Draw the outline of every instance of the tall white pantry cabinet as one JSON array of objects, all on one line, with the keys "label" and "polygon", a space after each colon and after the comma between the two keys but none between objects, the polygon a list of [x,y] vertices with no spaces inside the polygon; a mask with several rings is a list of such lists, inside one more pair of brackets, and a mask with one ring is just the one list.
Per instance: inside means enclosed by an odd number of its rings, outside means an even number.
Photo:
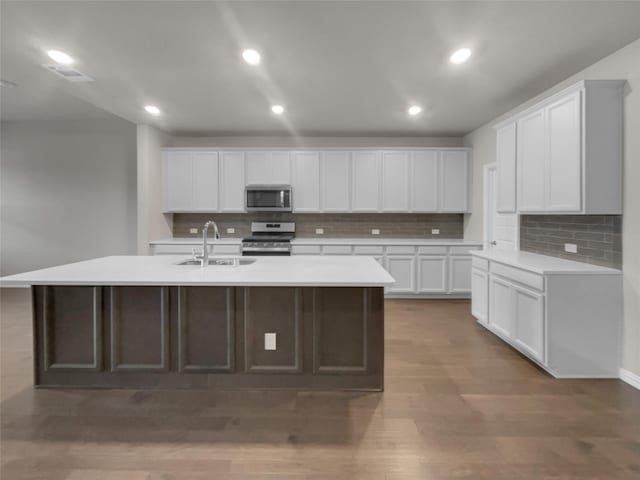
[{"label": "tall white pantry cabinet", "polygon": [[586,80],[577,83],[494,126],[497,134],[498,211],[502,213],[573,214],[622,214],[623,118],[624,80]]}]

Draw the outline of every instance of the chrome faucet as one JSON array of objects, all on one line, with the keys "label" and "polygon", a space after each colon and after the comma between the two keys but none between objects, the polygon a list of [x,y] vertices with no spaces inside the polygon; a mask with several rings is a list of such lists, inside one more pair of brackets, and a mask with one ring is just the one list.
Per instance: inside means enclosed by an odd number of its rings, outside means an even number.
[{"label": "chrome faucet", "polygon": [[203,234],[203,255],[201,261],[201,265],[204,269],[204,267],[208,266],[209,258],[209,251],[207,246],[207,242],[208,230],[211,225],[214,229],[214,240],[217,240],[221,238],[217,224],[213,221],[209,221],[205,223],[205,224],[202,230]]}]

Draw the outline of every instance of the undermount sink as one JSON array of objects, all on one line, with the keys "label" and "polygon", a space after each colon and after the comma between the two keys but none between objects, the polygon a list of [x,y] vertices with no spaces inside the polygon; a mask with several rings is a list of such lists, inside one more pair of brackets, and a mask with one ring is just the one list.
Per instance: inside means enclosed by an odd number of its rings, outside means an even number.
[{"label": "undermount sink", "polygon": [[[214,257],[208,259],[208,265],[219,266],[232,266],[237,265],[239,266],[252,264],[256,262],[256,258],[240,257]],[[197,259],[189,259],[177,263],[176,265],[193,266],[201,266],[201,260]]]}]

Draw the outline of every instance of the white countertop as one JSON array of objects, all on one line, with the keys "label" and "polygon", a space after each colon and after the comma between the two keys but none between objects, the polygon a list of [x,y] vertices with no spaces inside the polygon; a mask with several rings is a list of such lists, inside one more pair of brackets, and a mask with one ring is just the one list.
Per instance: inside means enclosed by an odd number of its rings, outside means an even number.
[{"label": "white countertop", "polygon": [[395,283],[392,276],[370,256],[295,256],[257,257],[256,263],[236,267],[230,266],[210,266],[203,269],[198,266],[181,266],[174,263],[187,259],[186,255],[164,256],[109,256],[0,278],[0,286],[51,285],[156,285],[243,286],[305,286],[380,287]]},{"label": "white countertop", "polygon": [[543,275],[560,274],[622,274],[620,270],[543,255],[521,251],[511,251],[482,250],[478,251],[473,251],[472,255],[492,261],[509,265]]},{"label": "white countertop", "polygon": [[[325,238],[315,237],[313,238],[296,238],[292,240],[292,245],[397,245],[414,245],[419,246],[428,245],[481,246],[483,242],[460,239],[445,239],[401,238],[387,238],[383,237],[377,238]],[[152,245],[201,245],[203,240],[199,237],[192,237],[188,238],[176,238],[156,240],[149,242]],[[210,240],[207,244],[241,244],[241,238],[223,238],[215,241]]]}]

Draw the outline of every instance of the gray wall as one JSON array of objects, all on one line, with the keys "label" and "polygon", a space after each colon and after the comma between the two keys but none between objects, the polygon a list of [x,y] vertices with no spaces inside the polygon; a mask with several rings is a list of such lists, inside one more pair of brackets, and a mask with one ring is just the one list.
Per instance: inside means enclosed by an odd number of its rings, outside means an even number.
[{"label": "gray wall", "polygon": [[120,118],[102,120],[2,122],[0,158],[1,193],[0,274],[5,275],[106,255],[135,253],[136,231],[136,126]]}]

